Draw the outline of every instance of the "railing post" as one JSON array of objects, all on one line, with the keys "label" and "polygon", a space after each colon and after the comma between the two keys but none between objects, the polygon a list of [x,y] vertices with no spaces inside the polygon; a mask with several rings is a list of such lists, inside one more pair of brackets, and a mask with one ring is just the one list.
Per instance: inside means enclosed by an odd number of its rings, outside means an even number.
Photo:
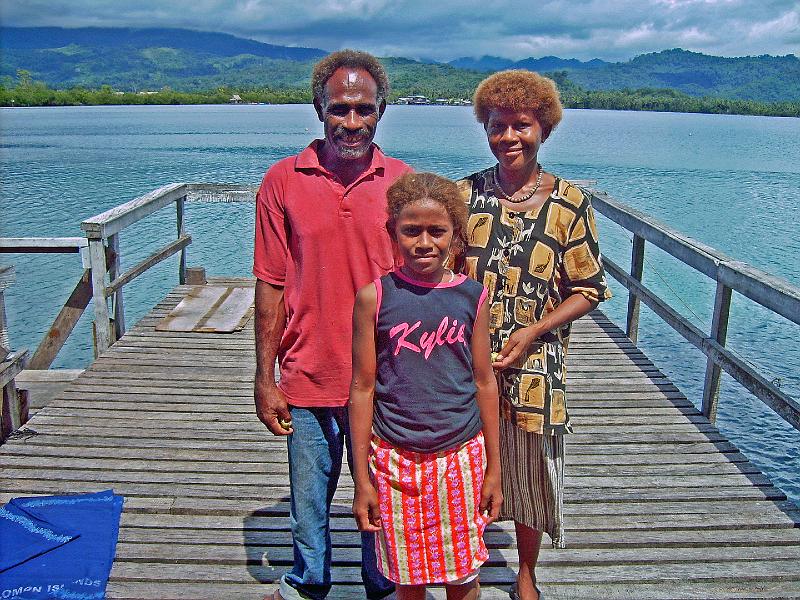
[{"label": "railing post", "polygon": [[89,255],[92,280],[94,315],[95,356],[98,356],[111,346],[112,340],[108,307],[106,299],[106,288],[105,275],[107,270],[106,249],[102,238],[89,238]]},{"label": "railing post", "polygon": [[[119,287],[112,295],[112,303],[114,319],[114,337],[112,342],[120,339],[126,330],[124,307],[123,288]],[[121,274],[121,264],[119,234],[113,234],[108,237],[109,262],[108,267],[109,278],[111,282]]]},{"label": "railing post", "polygon": [[[710,338],[724,347],[726,342],[728,324],[732,292],[731,288],[718,281],[716,291]],[[721,369],[712,359],[708,357],[705,377],[702,404],[702,412],[711,422],[715,422],[719,397],[719,389]]]},{"label": "railing post", "polygon": [[[185,225],[184,218],[185,202],[186,196],[182,196],[176,200],[177,233],[178,239],[185,234]],[[179,266],[179,284],[182,285],[186,283],[186,262],[187,252],[185,247],[180,251]]]},{"label": "railing post", "polygon": [[[639,299],[631,289],[628,294],[628,302],[626,324],[626,335],[635,344],[638,340],[638,332],[640,305]],[[643,273],[645,243],[645,239],[635,234],[634,233],[631,260],[631,268],[630,273],[631,277],[641,283]]]},{"label": "railing post", "polygon": [[23,368],[27,360],[27,352],[10,352],[11,346],[5,307],[4,290],[14,282],[16,272],[12,266],[2,266],[0,270],[0,363],[3,363],[3,368],[0,372],[0,442],[3,441],[4,432],[3,423],[5,419],[4,412],[7,407],[11,431],[18,429],[27,418],[27,407],[15,385],[14,378]]},{"label": "railing post", "polygon": [[8,328],[8,322],[5,308],[4,289],[12,284],[15,278],[15,271],[13,266],[0,266],[0,361],[5,359],[6,355],[11,349],[10,338]]}]

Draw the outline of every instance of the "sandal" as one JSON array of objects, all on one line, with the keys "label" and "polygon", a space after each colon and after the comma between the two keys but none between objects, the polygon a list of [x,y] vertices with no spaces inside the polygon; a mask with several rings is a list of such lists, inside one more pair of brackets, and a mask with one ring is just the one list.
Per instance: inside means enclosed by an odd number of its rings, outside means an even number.
[{"label": "sandal", "polygon": [[[515,582],[511,587],[509,591],[509,595],[511,600],[520,600],[520,596],[517,592],[517,586]],[[543,594],[537,584],[534,584],[535,590],[537,591],[539,600],[544,600]]]}]

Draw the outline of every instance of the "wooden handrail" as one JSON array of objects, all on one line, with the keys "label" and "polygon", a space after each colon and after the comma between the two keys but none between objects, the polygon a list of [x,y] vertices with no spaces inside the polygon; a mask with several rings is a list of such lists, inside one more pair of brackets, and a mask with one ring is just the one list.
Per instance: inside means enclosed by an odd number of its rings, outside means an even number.
[{"label": "wooden handrail", "polygon": [[711,247],[678,232],[639,211],[612,199],[607,193],[589,189],[593,207],[603,215],[639,237],[654,244],[669,254],[714,280],[719,281],[750,299],[796,323],[800,323],[800,289],[786,281],[742,262],[733,259]]},{"label": "wooden handrail", "polygon": [[[735,291],[795,323],[800,325],[800,288],[784,280],[739,261],[734,260],[713,248],[678,232],[637,210],[618,202],[604,192],[588,187],[593,207],[601,214],[634,234],[630,274],[607,257],[603,257],[608,272],[629,290],[626,332],[630,339],[637,342],[639,302],[644,302],[667,324],[707,355],[707,362],[702,404],[703,414],[713,422],[716,416],[719,395],[720,373],[724,370],[796,428],[800,430],[800,404],[786,394],[725,347],[731,300],[731,291]],[[717,286],[710,334],[704,333],[677,312],[642,283],[645,241],[652,243],[677,259],[714,280]]]},{"label": "wooden handrail", "polygon": [[604,257],[604,263],[608,273],[625,286],[679,334],[703,352],[712,363],[722,368],[796,428],[800,430],[800,405],[794,400],[712,337],[707,335],[672,308],[652,291],[627,273],[609,258]]},{"label": "wooden handrail", "polygon": [[0,237],[0,253],[77,253],[88,246],[88,242],[85,238],[77,237],[56,237],[52,238],[36,237]]},{"label": "wooden handrail", "polygon": [[[178,281],[184,284],[186,265],[186,248],[192,239],[185,232],[184,204],[187,192],[186,185],[182,183],[172,183],[83,221],[80,227],[85,231],[88,244],[88,254],[91,270],[94,313],[95,354],[99,355],[126,331],[123,292],[123,286],[169,256],[180,252]],[[119,235],[124,229],[172,203],[176,205],[177,238],[126,272],[120,273],[121,268]],[[107,303],[109,296],[112,300],[113,322]],[[110,280],[106,284],[106,271]]]},{"label": "wooden handrail", "polygon": [[106,298],[115,293],[125,285],[143,273],[150,268],[181,250],[191,243],[191,236],[184,235],[173,242],[165,246],[145,259],[135,266],[113,280],[106,286],[105,290]]},{"label": "wooden handrail", "polygon": [[254,202],[258,186],[252,186],[232,184],[200,183],[186,184],[187,200],[191,202],[221,203]]},{"label": "wooden handrail", "polygon": [[161,187],[151,192],[81,222],[81,228],[85,231],[88,238],[103,239],[120,232],[127,227],[186,195],[184,183],[173,183]]}]

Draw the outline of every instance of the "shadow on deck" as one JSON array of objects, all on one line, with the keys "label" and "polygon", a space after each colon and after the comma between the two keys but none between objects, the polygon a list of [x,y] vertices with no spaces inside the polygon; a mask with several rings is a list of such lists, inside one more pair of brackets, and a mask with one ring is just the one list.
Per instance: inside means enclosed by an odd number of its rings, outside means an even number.
[{"label": "shadow on deck", "polygon": [[[127,498],[108,598],[203,598],[260,599],[292,562],[288,517],[288,495],[285,443],[272,437],[255,417],[251,399],[254,364],[252,321],[240,334],[155,333],[155,325],[190,288],[181,285],[26,425],[38,434],[9,441],[0,448],[1,502],[14,496],[87,492],[110,488]],[[596,311],[575,324],[569,359],[570,403],[576,433],[568,437],[566,489],[567,550],[542,550],[538,574],[547,598],[800,598],[800,513],[601,312]],[[334,598],[361,598],[358,538],[350,512],[351,482],[345,472],[332,508]],[[486,535],[491,557],[482,570],[483,598],[505,598],[517,564],[512,526],[504,523],[492,525]],[[442,589],[428,595],[443,599]]]}]

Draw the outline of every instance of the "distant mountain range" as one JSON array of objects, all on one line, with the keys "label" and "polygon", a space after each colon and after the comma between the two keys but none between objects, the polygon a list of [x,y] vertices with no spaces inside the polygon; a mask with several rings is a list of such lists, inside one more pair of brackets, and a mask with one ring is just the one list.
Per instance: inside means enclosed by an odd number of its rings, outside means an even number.
[{"label": "distant mountain range", "polygon": [[586,62],[575,59],[564,59],[553,56],[548,56],[536,59],[531,57],[518,61],[492,56],[484,56],[480,58],[464,57],[448,62],[452,66],[463,69],[468,69],[483,72],[493,72],[508,69],[526,69],[541,72],[547,72],[561,70],[581,70],[598,68],[611,64],[596,58]]},{"label": "distant mountain range", "polygon": [[0,47],[4,50],[50,50],[72,46],[103,49],[124,48],[140,50],[150,48],[169,48],[217,56],[250,55],[278,59],[301,61],[314,60],[326,55],[327,51],[311,48],[277,46],[226,34],[171,28],[99,28],[95,27],[75,28],[44,27],[40,28],[0,28]]},{"label": "distant mountain range", "polygon": [[[266,44],[225,34],[178,29],[86,28],[0,28],[0,76],[7,86],[15,84],[18,69],[28,71],[33,79],[55,88],[111,86],[121,90],[160,89],[165,86],[184,91],[207,90],[223,86],[235,88],[308,89],[311,64],[326,54],[325,50]],[[585,62],[551,56],[514,61],[498,57],[460,58],[449,63],[422,62],[398,57],[384,58],[396,95],[422,94],[432,97],[470,97],[477,83],[489,72],[510,68],[524,68],[555,74],[559,85],[588,90],[610,90],[652,88],[668,88],[691,95],[762,101],[800,101],[800,61],[795,55],[724,58],[676,49],[638,56],[627,62],[612,63],[596,59]]]}]

